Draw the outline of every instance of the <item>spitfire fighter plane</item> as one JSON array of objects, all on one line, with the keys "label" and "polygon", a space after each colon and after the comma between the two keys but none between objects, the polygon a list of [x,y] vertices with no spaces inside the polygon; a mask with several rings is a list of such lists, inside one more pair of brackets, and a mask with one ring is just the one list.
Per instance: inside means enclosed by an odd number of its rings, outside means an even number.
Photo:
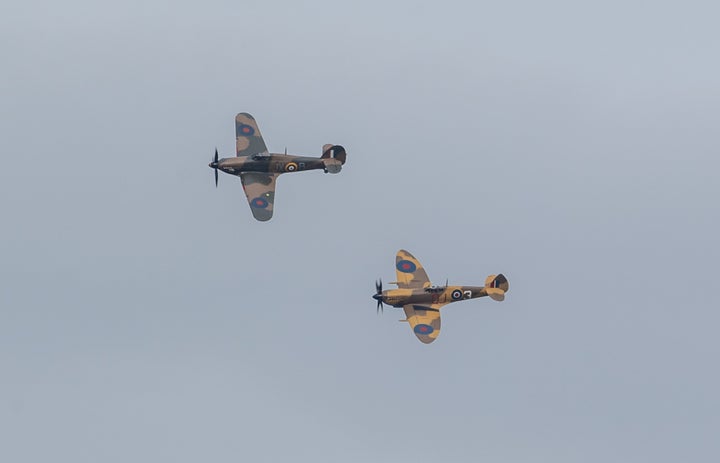
[{"label": "spitfire fighter plane", "polygon": [[509,290],[508,280],[501,274],[488,276],[485,281],[485,286],[447,286],[433,286],[419,261],[408,252],[404,250],[399,250],[396,257],[396,271],[397,281],[390,284],[397,284],[398,288],[383,291],[381,279],[376,282],[376,294],[372,295],[377,302],[377,309],[378,313],[383,307],[383,303],[403,308],[406,315],[406,319],[413,331],[420,341],[426,344],[433,342],[438,336],[440,331],[440,308],[449,303],[486,296],[496,301],[503,301],[505,293]]},{"label": "spitfire fighter plane", "polygon": [[273,214],[276,180],[279,174],[320,169],[327,173],[339,173],[346,160],[346,151],[342,146],[329,144],[323,145],[322,156],[318,158],[274,153],[269,153],[255,119],[249,113],[239,113],[236,117],[236,157],[219,159],[216,148],[213,161],[208,165],[215,170],[215,182],[217,187],[218,179],[218,170],[240,177],[253,215],[258,221],[269,221]]}]

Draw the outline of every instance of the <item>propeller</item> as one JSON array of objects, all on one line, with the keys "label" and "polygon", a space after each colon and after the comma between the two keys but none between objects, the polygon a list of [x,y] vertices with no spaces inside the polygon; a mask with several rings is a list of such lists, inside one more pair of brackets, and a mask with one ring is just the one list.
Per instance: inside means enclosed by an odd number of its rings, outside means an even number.
[{"label": "propeller", "polygon": [[378,314],[381,312],[384,312],[384,308],[382,298],[382,280],[378,279],[375,284],[376,288],[376,294],[373,295],[373,298],[377,300],[377,305],[376,309]]},{"label": "propeller", "polygon": [[212,163],[211,162],[210,167],[214,168],[215,184],[217,189],[218,183],[218,152],[217,147],[215,150],[214,159]]}]

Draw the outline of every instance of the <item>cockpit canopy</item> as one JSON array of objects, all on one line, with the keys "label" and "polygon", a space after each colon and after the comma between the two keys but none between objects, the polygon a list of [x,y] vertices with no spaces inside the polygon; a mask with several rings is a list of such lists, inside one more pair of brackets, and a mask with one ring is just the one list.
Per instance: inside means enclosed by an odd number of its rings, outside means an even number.
[{"label": "cockpit canopy", "polygon": [[252,160],[265,160],[271,157],[270,156],[267,152],[263,152],[261,153],[257,153],[250,156]]},{"label": "cockpit canopy", "polygon": [[447,288],[444,286],[437,286],[433,285],[425,288],[425,291],[429,293],[438,293],[442,292]]}]

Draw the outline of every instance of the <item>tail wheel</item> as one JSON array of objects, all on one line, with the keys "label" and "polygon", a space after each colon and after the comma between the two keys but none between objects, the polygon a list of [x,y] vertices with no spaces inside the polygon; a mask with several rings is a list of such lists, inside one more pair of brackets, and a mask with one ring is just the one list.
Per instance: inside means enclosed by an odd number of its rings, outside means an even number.
[{"label": "tail wheel", "polygon": [[285,164],[285,171],[288,172],[292,172],[297,171],[298,167],[297,163],[293,162],[292,162]]}]

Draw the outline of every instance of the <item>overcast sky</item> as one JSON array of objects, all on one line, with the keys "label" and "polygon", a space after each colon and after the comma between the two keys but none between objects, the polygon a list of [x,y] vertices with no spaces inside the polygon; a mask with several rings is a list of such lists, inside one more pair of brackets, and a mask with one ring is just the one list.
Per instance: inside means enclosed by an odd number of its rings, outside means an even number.
[{"label": "overcast sky", "polygon": [[[575,1],[437,2],[121,1],[8,1],[0,5],[0,458],[4,462],[464,462],[717,462],[720,458],[719,298],[717,294],[719,243],[720,8],[713,2]],[[345,145],[349,159],[339,176],[314,172],[280,177],[272,222],[253,220],[238,178],[222,174],[216,190],[208,164],[216,146],[224,158],[234,155],[234,115],[242,111],[255,115],[270,151],[318,155],[326,142]],[[394,281],[394,255],[402,247],[416,255],[435,283],[481,284],[488,274],[503,272],[511,284],[505,303],[477,299],[443,309],[442,335],[431,346],[419,343],[396,308],[376,317],[373,281]]]}]

